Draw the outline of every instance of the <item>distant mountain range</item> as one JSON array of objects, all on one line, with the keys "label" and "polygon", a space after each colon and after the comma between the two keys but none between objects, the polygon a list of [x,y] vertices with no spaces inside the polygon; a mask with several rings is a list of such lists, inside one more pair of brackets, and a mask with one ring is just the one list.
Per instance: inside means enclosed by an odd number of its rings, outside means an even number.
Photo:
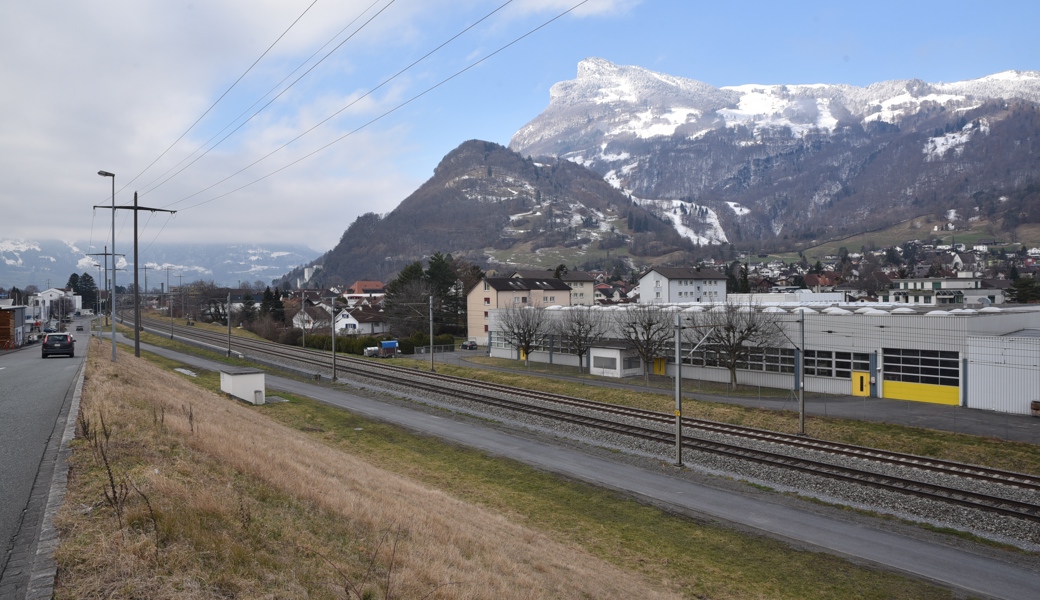
[{"label": "distant mountain range", "polygon": [[[684,235],[698,242],[727,241],[746,247],[787,247],[882,227],[906,218],[956,209],[968,218],[981,212],[1007,219],[1006,230],[1036,218],[1034,185],[1040,156],[1040,71],[1011,71],[951,84],[898,79],[860,87],[845,85],[746,85],[718,88],[704,83],[593,58],[578,64],[578,78],[553,85],[548,108],[516,133],[509,146],[523,155],[558,157],[589,167],[616,187],[634,195],[649,210],[668,214],[679,199],[700,209],[687,211],[678,224],[689,229]],[[1034,198],[1021,203],[1023,193]]]},{"label": "distant mountain range", "polygon": [[[463,143],[441,161],[432,177],[388,215],[363,214],[344,234],[338,246],[319,259],[312,285],[342,284],[363,278],[388,279],[407,264],[439,251],[486,266],[588,266],[686,264],[700,257],[731,258],[733,248],[760,252],[793,251],[924,216],[929,221],[985,219],[999,229],[992,235],[1014,240],[1020,227],[1040,220],[1040,71],[1009,71],[970,81],[947,83],[895,80],[859,87],[847,85],[746,85],[718,88],[705,83],[592,58],[578,64],[578,78],[551,87],[549,107],[515,134],[508,148],[478,139]],[[306,279],[299,268],[282,279],[293,284]]]},{"label": "distant mountain range", "polygon": [[[148,266],[147,274],[142,268],[139,276],[143,287],[146,274],[148,289],[158,289],[160,282],[165,286],[167,273],[163,268],[170,267],[171,284],[194,282],[199,280],[215,282],[218,286],[236,286],[240,283],[263,281],[265,285],[294,267],[311,261],[319,254],[305,246],[287,245],[152,244],[141,256],[142,267]],[[88,273],[99,283],[96,259],[103,259],[88,254],[104,252],[103,243],[94,249],[78,242],[45,240],[0,240],[0,288],[35,286],[41,289],[64,286],[72,273]],[[117,285],[132,284],[132,248],[118,248],[119,252],[131,255],[119,258],[119,267],[124,270],[117,274]]]}]

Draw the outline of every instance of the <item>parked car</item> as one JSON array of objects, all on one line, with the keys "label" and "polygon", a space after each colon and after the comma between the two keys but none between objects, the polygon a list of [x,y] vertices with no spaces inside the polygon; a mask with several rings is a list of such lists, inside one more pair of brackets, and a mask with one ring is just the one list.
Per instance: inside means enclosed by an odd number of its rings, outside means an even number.
[{"label": "parked car", "polygon": [[74,358],[74,339],[72,335],[68,333],[49,333],[44,336],[42,347],[42,358],[46,358],[53,355],[67,355]]},{"label": "parked car", "polygon": [[84,331],[84,327],[81,325],[77,325],[76,327],[76,331]]},{"label": "parked car", "polygon": [[46,333],[56,333],[57,329],[53,327],[49,326],[44,328],[43,332]]},{"label": "parked car", "polygon": [[461,349],[466,350],[477,350],[479,345],[474,341],[466,341],[461,344]]}]

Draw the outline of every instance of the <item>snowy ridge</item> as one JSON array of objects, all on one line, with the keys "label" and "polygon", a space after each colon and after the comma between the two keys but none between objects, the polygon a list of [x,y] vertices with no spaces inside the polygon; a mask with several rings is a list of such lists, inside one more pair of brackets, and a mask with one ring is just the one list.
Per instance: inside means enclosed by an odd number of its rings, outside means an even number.
[{"label": "snowy ridge", "polygon": [[[199,279],[212,280],[221,286],[234,286],[241,282],[253,283],[257,279],[270,281],[294,267],[314,259],[318,253],[302,246],[283,246],[275,250],[255,246],[233,245],[153,245],[141,259],[141,265],[156,270],[169,267],[191,281]],[[73,273],[81,274],[87,272],[98,278],[97,262],[88,254],[102,252],[101,246],[82,246],[79,242],[68,240],[43,240],[37,241],[0,239],[0,287],[35,285],[43,289],[49,280],[51,285],[63,285]],[[118,267],[125,269],[134,267],[125,257],[118,257]],[[165,278],[153,273],[149,285],[162,280],[165,285]]]},{"label": "snowy ridge", "polygon": [[876,121],[893,123],[927,105],[939,105],[954,109],[975,106],[982,100],[1020,98],[1040,102],[1040,71],[1008,71],[968,81],[931,84],[918,80],[896,80],[876,83],[864,88],[839,84],[774,85],[748,84],[717,88],[702,82],[668,75],[633,66],[620,66],[599,58],[589,58],[578,63],[578,79],[556,83],[550,90],[550,105],[544,113],[514,134],[510,147],[521,152],[578,129],[598,133],[607,138],[631,136],[642,138],[679,135],[695,138],[719,127],[748,126],[755,130],[789,127],[792,136],[801,137],[812,131],[833,132],[844,117],[863,124]]}]

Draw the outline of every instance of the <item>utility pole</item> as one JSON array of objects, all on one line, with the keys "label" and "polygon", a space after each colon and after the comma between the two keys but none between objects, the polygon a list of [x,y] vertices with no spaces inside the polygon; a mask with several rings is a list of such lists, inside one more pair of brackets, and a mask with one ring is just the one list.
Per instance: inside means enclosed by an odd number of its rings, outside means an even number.
[{"label": "utility pole", "polygon": [[[112,220],[112,249],[113,257],[111,286],[110,299],[111,305],[110,309],[112,322],[111,324],[112,344],[112,362],[117,362],[116,347],[115,299],[116,289],[116,279],[115,272],[117,264],[115,258],[115,238],[116,234],[115,225],[115,177],[114,173],[101,170],[97,172],[99,176],[111,178],[112,192],[111,198]],[[98,205],[93,208],[99,208]]]},{"label": "utility pole", "polygon": [[230,358],[231,356],[231,293],[229,289],[227,300],[226,312],[227,328],[227,338],[228,342],[227,353],[227,357]]},{"label": "utility pole", "polygon": [[799,374],[799,435],[806,435],[805,430],[804,379],[805,375],[804,363],[805,353],[805,312],[803,309],[800,313],[800,331]]},{"label": "utility pole", "polygon": [[148,293],[147,277],[147,273],[150,268],[146,264],[141,267],[144,271],[144,286],[143,290],[146,297]]},{"label": "utility pole", "polygon": [[336,340],[336,324],[335,296],[331,300],[332,330],[332,376],[331,380],[334,384],[336,380],[337,368],[336,355],[337,351]]},{"label": "utility pole", "polygon": [[173,340],[173,327],[172,304],[172,296],[169,281],[170,271],[172,267],[167,266],[163,268],[167,271],[166,294],[166,303],[167,311],[170,323],[170,339]]},{"label": "utility pole", "polygon": [[[133,210],[134,214],[134,339],[135,357],[140,357],[140,293],[138,276],[139,266],[138,247],[139,249],[138,232],[138,213],[142,210],[147,210],[153,213],[158,212],[163,212],[175,214],[176,211],[158,208],[142,207],[138,206],[138,194],[135,190],[134,195],[134,202],[133,206],[125,206],[115,207],[113,202],[113,228],[114,226],[114,211],[118,209]],[[114,335],[114,325],[113,323],[113,337]]]},{"label": "utility pole", "polygon": [[176,275],[179,281],[178,289],[178,293],[181,298],[182,312],[182,319],[184,315],[184,306],[183,283],[183,274]]},{"label": "utility pole", "polygon": [[[104,253],[91,253],[86,255],[91,256],[104,256],[105,276],[105,280],[102,281],[102,285],[107,287],[109,282],[108,277],[108,257],[112,255],[113,271],[113,278],[114,280],[115,262],[115,256],[123,256],[107,252],[107,246],[104,246]],[[110,306],[114,305],[114,288],[110,290],[109,304]],[[100,297],[100,287],[98,293],[98,316],[101,316]],[[102,329],[103,325],[99,326],[99,330]],[[115,360],[114,355],[112,360]]]},{"label": "utility pole", "polygon": [[429,301],[429,316],[430,338],[430,351],[431,373],[435,372],[434,361],[434,337],[433,304],[433,295],[431,294]]},{"label": "utility pole", "polygon": [[681,341],[682,329],[682,318],[681,311],[676,311],[674,322],[675,331],[674,335],[675,357],[675,417],[676,439],[676,458],[675,462],[676,466],[682,466],[682,425],[681,421],[682,411],[681,376],[682,368]]}]

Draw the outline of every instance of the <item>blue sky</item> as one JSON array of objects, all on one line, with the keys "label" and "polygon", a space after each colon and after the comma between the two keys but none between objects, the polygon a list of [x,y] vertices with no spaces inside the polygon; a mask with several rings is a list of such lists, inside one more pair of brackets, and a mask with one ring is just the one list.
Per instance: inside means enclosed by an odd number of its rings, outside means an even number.
[{"label": "blue sky", "polygon": [[[117,204],[130,203],[136,189],[142,205],[180,210],[174,218],[142,216],[142,242],[298,242],[322,252],[331,248],[359,213],[389,211],[427,179],[443,155],[465,140],[477,138],[507,144],[512,134],[547,107],[551,84],[576,77],[577,62],[591,56],[718,85],[834,83],[865,85],[882,80],[916,78],[931,82],[971,79],[1010,69],[1040,70],[1040,47],[1033,30],[1040,19],[1040,3],[1011,1],[995,5],[961,2],[707,2],[672,0],[591,0],[433,90],[429,89],[581,2],[577,0],[516,0],[371,95],[366,92],[503,4],[505,0],[322,0],[295,0],[208,0],[204,2],[101,0],[7,3],[0,6],[0,115],[0,158],[5,166],[0,189],[0,239],[65,239],[86,251],[110,238],[110,212],[90,208],[110,201],[110,183],[95,174],[100,169],[117,173]],[[176,165],[242,113],[328,41],[360,15],[359,25],[382,9],[379,15],[255,118],[183,172]],[[165,155],[159,157],[307,8],[307,12],[219,105]],[[276,149],[342,108],[343,113],[284,148]],[[120,216],[117,226],[120,245],[131,241],[131,229]],[[235,175],[270,152],[273,156]]]}]

